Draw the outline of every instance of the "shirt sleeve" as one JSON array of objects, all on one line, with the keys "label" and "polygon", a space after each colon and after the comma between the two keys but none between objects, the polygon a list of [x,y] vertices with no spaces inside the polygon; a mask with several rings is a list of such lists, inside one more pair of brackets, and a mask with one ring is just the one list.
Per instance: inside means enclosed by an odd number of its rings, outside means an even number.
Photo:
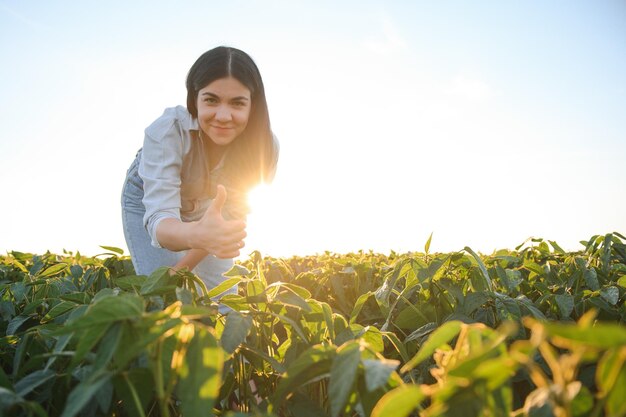
[{"label": "shirt sleeve", "polygon": [[143,181],[144,189],[143,203],[146,210],[143,220],[146,229],[151,239],[151,243],[154,247],[161,248],[156,235],[157,226],[165,218],[181,219],[180,213],[181,203],[180,193],[181,181],[181,170],[183,158],[183,144],[181,131],[177,123],[171,119],[164,118],[158,120],[146,129],[142,153],[142,157],[139,167],[138,172]]}]

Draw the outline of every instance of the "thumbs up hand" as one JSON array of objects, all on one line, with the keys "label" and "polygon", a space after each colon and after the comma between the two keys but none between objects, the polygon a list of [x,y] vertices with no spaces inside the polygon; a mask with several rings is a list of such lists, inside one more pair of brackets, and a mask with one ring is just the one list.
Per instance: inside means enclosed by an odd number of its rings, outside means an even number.
[{"label": "thumbs up hand", "polygon": [[223,185],[219,184],[217,187],[216,195],[212,202],[207,210],[207,213],[211,212],[213,215],[217,215],[222,216],[222,210],[225,202],[227,198],[227,193]]},{"label": "thumbs up hand", "polygon": [[246,236],[245,228],[247,224],[241,220],[225,220],[222,215],[222,210],[227,197],[226,189],[222,185],[218,185],[216,196],[201,219],[195,223],[193,231],[192,248],[203,249],[219,258],[232,258],[240,255],[240,250],[244,245],[243,240]]}]

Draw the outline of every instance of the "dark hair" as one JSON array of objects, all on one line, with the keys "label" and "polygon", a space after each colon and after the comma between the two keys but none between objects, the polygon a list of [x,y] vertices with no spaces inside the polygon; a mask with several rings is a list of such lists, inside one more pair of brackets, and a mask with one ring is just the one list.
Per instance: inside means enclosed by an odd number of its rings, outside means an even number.
[{"label": "dark hair", "polygon": [[194,118],[198,117],[197,102],[198,92],[212,82],[222,78],[233,77],[243,84],[251,92],[251,108],[247,126],[243,133],[229,145],[229,149],[225,163],[226,176],[229,180],[230,186],[244,192],[266,179],[274,169],[275,159],[277,154],[270,127],[269,115],[262,78],[257,66],[249,55],[238,49],[230,47],[221,46],[210,50],[201,55],[192,66],[189,71],[186,82],[187,92],[187,109]]}]

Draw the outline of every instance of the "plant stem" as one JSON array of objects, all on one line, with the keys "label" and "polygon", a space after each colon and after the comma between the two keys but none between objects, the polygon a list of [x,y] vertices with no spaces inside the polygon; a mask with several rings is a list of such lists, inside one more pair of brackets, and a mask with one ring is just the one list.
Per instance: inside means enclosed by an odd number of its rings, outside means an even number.
[{"label": "plant stem", "polygon": [[140,417],[145,417],[145,414],[140,399],[136,390],[134,386],[128,378],[127,374],[125,373],[122,374],[127,385],[130,391],[133,398],[133,401],[138,412]]},{"label": "plant stem", "polygon": [[163,371],[161,358],[162,344],[163,343],[160,339],[156,344],[155,355],[153,359],[155,360],[155,373],[157,397],[159,402],[160,412],[161,417],[169,417],[169,410],[167,404],[167,399],[165,398],[164,389]]}]

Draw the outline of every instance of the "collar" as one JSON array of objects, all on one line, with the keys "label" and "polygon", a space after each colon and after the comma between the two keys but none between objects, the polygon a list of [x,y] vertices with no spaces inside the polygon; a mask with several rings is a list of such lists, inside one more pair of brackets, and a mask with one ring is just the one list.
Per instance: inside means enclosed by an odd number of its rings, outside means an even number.
[{"label": "collar", "polygon": [[199,125],[197,119],[192,116],[189,112],[185,106],[180,105],[176,107],[177,117],[181,123],[184,129],[190,131],[199,131]]}]

